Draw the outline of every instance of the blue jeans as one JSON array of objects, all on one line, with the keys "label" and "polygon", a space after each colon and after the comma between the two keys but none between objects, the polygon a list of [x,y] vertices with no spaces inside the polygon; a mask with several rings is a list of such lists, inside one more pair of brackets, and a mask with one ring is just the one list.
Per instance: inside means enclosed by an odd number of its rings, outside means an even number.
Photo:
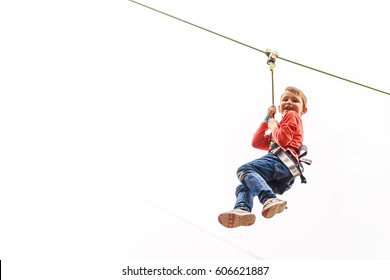
[{"label": "blue jeans", "polygon": [[250,212],[253,207],[253,200],[255,196],[258,196],[260,203],[264,204],[265,200],[269,198],[274,198],[276,197],[275,193],[280,194],[289,189],[294,182],[294,178],[287,167],[278,157],[271,153],[268,154],[260,158],[245,164],[238,168],[237,173],[238,178],[241,183],[236,190],[236,203],[234,208],[240,208]]}]

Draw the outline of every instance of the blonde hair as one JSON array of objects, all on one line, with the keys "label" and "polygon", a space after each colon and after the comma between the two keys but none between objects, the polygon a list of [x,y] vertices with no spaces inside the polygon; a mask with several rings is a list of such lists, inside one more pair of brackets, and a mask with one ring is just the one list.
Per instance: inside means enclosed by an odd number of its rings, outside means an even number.
[{"label": "blonde hair", "polygon": [[[307,98],[303,92],[299,88],[291,86],[287,86],[285,90],[285,91],[289,91],[299,96],[302,100],[303,104],[303,108],[306,108],[307,106]],[[282,95],[283,97],[283,94]]]}]

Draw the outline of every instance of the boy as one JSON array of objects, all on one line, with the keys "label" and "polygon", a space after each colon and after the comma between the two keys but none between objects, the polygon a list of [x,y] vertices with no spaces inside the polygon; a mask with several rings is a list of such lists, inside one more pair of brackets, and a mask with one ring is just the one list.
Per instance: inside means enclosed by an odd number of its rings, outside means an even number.
[{"label": "boy", "polygon": [[[294,176],[286,165],[279,157],[279,152],[274,152],[280,147],[279,151],[288,156],[288,160],[297,165],[299,161],[299,149],[302,145],[303,141],[303,128],[301,118],[302,115],[307,112],[307,98],[300,89],[293,87],[287,87],[281,97],[280,104],[278,108],[282,116],[280,124],[273,118],[276,112],[276,107],[273,105],[268,109],[266,117],[255,133],[252,142],[252,147],[264,150],[271,150],[268,154],[258,159],[252,161],[238,168],[237,173],[238,178],[241,183],[236,190],[236,202],[233,210],[220,214],[218,218],[219,222],[224,226],[230,228],[234,228],[240,226],[249,226],[255,223],[256,216],[251,212],[253,205],[253,198],[257,195],[263,206],[262,215],[266,218],[272,218],[275,214],[283,212],[286,207],[287,202],[276,198],[275,194],[282,194],[291,187],[294,182]],[[267,129],[271,129],[271,134],[266,134]]]}]

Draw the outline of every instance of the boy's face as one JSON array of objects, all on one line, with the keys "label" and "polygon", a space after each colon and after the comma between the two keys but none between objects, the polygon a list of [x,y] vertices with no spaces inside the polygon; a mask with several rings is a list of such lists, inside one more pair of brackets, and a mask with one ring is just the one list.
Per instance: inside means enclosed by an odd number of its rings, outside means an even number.
[{"label": "boy's face", "polygon": [[307,110],[307,108],[304,108],[303,102],[301,97],[297,94],[289,91],[285,91],[282,96],[281,99],[279,107],[278,106],[280,113],[281,111],[282,116],[284,116],[286,112],[292,110],[299,114],[299,116],[302,116]]}]

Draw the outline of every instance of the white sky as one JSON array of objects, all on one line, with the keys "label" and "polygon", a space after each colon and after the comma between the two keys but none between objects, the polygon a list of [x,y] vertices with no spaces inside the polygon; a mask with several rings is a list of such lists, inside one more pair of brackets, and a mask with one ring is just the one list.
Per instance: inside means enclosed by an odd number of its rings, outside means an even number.
[{"label": "white sky", "polygon": [[[388,177],[390,96],[364,88],[278,60],[275,69],[275,90],[278,98],[286,85],[296,85],[308,95],[308,113],[304,117],[305,139],[313,165],[306,168],[307,185],[301,185],[299,181],[282,197],[288,201],[289,209],[269,221],[261,217],[261,206],[256,200],[254,210],[258,217],[254,227],[225,229],[217,221],[218,214],[234,207],[237,167],[265,153],[251,147],[252,136],[271,104],[271,79],[265,55],[126,1],[91,0],[39,1],[3,1],[0,5],[0,73],[1,77],[0,90],[0,208],[2,228],[0,232],[0,259],[64,259],[68,258],[222,260],[262,258],[272,260],[333,259],[390,259],[388,204],[390,192]],[[282,57],[304,64],[389,92],[390,88],[387,70],[390,59],[390,21],[384,1],[296,1],[172,1],[142,0],[146,4],[263,50],[270,48],[279,52]]]}]

